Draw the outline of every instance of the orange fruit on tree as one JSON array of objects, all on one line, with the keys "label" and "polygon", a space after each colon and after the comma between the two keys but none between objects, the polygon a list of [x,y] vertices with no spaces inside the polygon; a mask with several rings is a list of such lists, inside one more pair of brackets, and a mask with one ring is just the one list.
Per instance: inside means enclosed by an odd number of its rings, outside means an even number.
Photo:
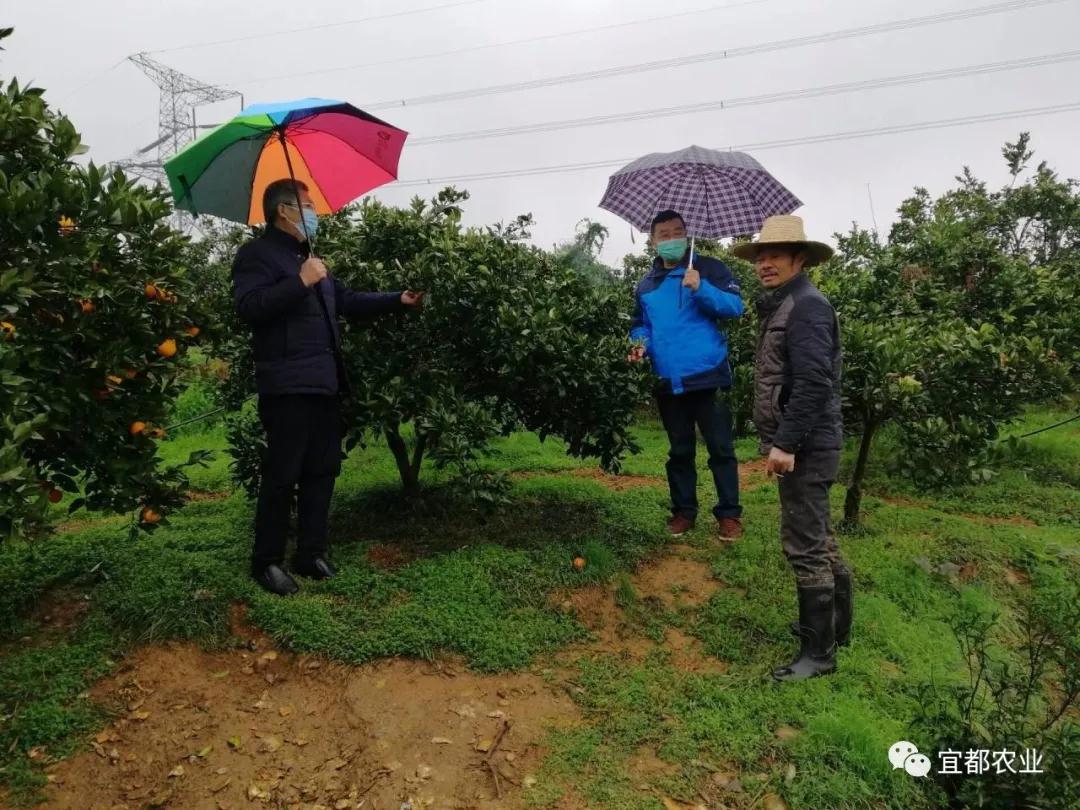
[{"label": "orange fruit on tree", "polygon": [[152,427],[148,432],[149,436],[154,439],[160,439],[164,438],[166,434],[166,430],[161,427]]},{"label": "orange fruit on tree", "polygon": [[124,377],[129,380],[134,380],[138,372],[134,369],[127,368],[122,370]]},{"label": "orange fruit on tree", "polygon": [[586,562],[585,558],[578,556],[573,561],[573,566],[576,570],[581,571],[586,567]]},{"label": "orange fruit on tree", "polygon": [[92,300],[88,299],[82,299],[79,303],[80,309],[83,314],[92,314],[95,310],[95,305]]},{"label": "orange fruit on tree", "polygon": [[151,507],[147,506],[142,509],[140,517],[143,522],[149,524],[155,524],[161,521],[162,515]]},{"label": "orange fruit on tree", "polygon": [[188,336],[193,338],[197,337],[200,333],[199,327],[193,325],[188,327],[184,330]]},{"label": "orange fruit on tree", "polygon": [[63,493],[59,490],[54,487],[49,490],[48,495],[48,499],[51,503],[55,504],[60,502],[63,497]]},{"label": "orange fruit on tree", "polygon": [[12,323],[5,321],[0,321],[0,335],[2,335],[3,340],[7,341],[12,340],[16,332],[16,328]]},{"label": "orange fruit on tree", "polygon": [[122,378],[116,375],[107,375],[106,380],[109,383],[113,385],[119,385],[123,382]]},{"label": "orange fruit on tree", "polygon": [[165,358],[171,358],[177,353],[177,345],[176,340],[172,338],[168,338],[158,345],[156,350],[158,354]]},{"label": "orange fruit on tree", "polygon": [[159,293],[158,289],[155,285],[147,283],[145,287],[145,293],[147,298],[152,300],[158,297]]},{"label": "orange fruit on tree", "polygon": [[147,426],[145,422],[141,421],[133,421],[129,427],[129,433],[133,436],[140,435],[146,430]]}]

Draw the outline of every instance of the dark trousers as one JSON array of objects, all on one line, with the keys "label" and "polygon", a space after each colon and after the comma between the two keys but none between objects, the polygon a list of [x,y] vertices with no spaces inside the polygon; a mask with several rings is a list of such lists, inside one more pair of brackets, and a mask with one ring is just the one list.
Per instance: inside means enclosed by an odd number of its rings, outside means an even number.
[{"label": "dark trousers", "polygon": [[729,517],[738,518],[742,513],[739,501],[738,466],[734,449],[731,411],[726,401],[717,397],[715,388],[676,395],[660,395],[658,399],[660,415],[669,439],[670,447],[667,474],[671,496],[673,514],[695,520],[698,512],[696,456],[697,437],[695,430],[699,428],[709,453],[708,465],[713,475],[718,501],[713,511],[717,519]]},{"label": "dark trousers", "polygon": [[291,507],[295,497],[298,512],[297,557],[309,558],[326,554],[328,550],[328,522],[330,502],[341,461],[342,421],[340,398],[336,396],[314,395],[261,396],[258,403],[260,419],[266,432],[268,447],[262,469],[255,521],[255,540],[252,558],[252,570],[259,571],[270,565],[284,563]]},{"label": "dark trousers", "polygon": [[830,513],[829,490],[836,479],[841,455],[838,451],[816,451],[796,456],[794,471],[779,478],[779,493],[781,508],[780,532],[783,550],[801,586],[833,586],[834,575],[850,571],[846,561],[841,557],[834,535]]}]

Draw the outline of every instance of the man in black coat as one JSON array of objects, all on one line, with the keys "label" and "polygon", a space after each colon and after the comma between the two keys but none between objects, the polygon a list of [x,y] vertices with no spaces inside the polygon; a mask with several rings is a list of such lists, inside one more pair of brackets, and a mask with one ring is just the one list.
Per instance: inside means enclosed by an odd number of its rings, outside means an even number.
[{"label": "man in black coat", "polygon": [[835,646],[849,643],[852,612],[851,570],[839,553],[830,518],[829,490],[836,478],[842,445],[841,386],[842,355],[838,320],[832,306],[803,271],[829,258],[833,251],[825,244],[807,240],[800,217],[778,216],[767,219],[757,242],[735,246],[735,254],[752,262],[765,290],[756,301],[761,327],[755,361],[754,421],[759,435],[761,453],[768,456],[767,471],[779,477],[782,548],[795,573],[800,617],[793,630],[801,639],[800,652],[793,662],[772,672],[778,681],[798,680],[835,671]]},{"label": "man in black coat", "polygon": [[423,294],[410,292],[368,293],[350,290],[329,274],[323,262],[310,254],[309,238],[314,237],[319,223],[311,196],[303,183],[287,179],[272,182],[263,193],[263,209],[267,224],[264,234],[240,247],[232,267],[235,302],[240,318],[252,328],[259,414],[268,439],[256,511],[252,575],[263,588],[280,596],[297,592],[297,582],[283,569],[290,512],[295,492],[298,509],[297,549],[291,565],[293,573],[316,579],[327,579],[336,573],[328,560],[328,515],[334,484],[340,469],[343,430],[340,397],[349,391],[342,355],[338,316],[361,317],[399,312],[419,305]]}]

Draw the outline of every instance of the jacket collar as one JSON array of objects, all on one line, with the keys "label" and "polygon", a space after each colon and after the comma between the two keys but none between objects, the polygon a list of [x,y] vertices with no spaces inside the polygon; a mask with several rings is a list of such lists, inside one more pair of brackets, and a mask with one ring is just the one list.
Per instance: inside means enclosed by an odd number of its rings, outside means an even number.
[{"label": "jacket collar", "polygon": [[310,255],[310,245],[306,242],[300,240],[283,230],[273,225],[267,225],[263,234],[263,238],[274,244],[290,250],[306,257]]},{"label": "jacket collar", "polygon": [[[671,273],[685,270],[689,263],[690,257],[689,247],[686,253],[675,267],[671,268],[664,267],[663,260],[658,256],[654,257],[650,275],[661,277]],[[695,253],[694,258],[699,261],[702,257],[700,255]]]},{"label": "jacket collar", "polygon": [[770,314],[775,311],[786,298],[793,293],[804,288],[811,283],[804,269],[783,285],[773,290],[763,290],[756,298],[755,303],[759,314]]}]

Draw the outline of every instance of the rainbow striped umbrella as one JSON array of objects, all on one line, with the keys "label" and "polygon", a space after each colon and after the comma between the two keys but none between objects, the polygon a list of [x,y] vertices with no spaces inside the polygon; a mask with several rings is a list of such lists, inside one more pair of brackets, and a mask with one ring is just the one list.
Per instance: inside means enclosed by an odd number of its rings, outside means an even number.
[{"label": "rainbow striped umbrella", "polygon": [[177,207],[197,215],[208,214],[245,224],[263,223],[262,194],[269,182],[290,177],[305,182],[319,214],[333,213],[360,196],[397,178],[398,162],[408,133],[341,101],[309,98],[296,101],[248,106],[231,120],[196,140],[167,161],[164,166]]}]

